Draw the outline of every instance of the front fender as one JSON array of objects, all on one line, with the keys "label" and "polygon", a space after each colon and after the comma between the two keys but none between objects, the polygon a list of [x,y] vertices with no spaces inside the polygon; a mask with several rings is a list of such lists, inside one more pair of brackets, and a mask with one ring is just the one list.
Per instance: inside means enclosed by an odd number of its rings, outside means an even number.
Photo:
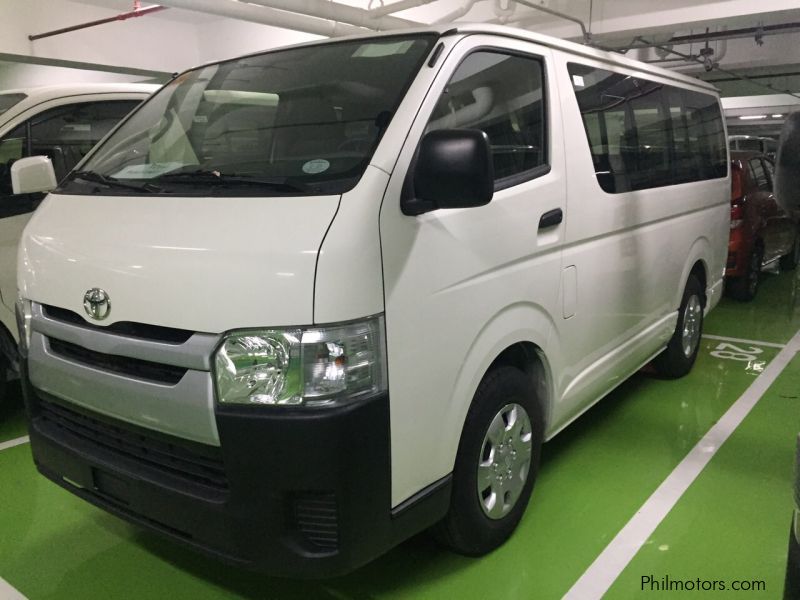
[{"label": "front fender", "polygon": [[454,465],[463,427],[477,387],[493,362],[504,350],[518,343],[524,342],[533,344],[544,369],[545,381],[539,383],[544,385],[546,398],[541,398],[546,429],[551,412],[553,387],[549,361],[547,357],[548,341],[554,333],[554,325],[551,317],[538,305],[531,303],[516,303],[506,307],[494,315],[477,334],[466,354],[457,375],[452,394],[448,401],[447,413],[443,421],[444,432],[441,438],[440,451]]}]

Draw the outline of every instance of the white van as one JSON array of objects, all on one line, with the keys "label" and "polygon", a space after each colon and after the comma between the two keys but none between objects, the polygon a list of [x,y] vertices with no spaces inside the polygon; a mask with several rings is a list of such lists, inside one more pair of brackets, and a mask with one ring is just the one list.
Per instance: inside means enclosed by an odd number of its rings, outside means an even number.
[{"label": "white van", "polygon": [[[319,42],[202,66],[181,74],[149,99],[88,157],[81,170],[49,195],[27,227],[20,249],[20,325],[25,334],[25,384],[34,457],[40,472],[92,504],[218,557],[284,576],[327,576],[351,570],[432,524],[445,544],[466,555],[484,555],[509,537],[529,502],[543,440],[549,439],[651,359],[667,377],[688,373],[697,354],[704,314],[720,300],[727,249],[730,186],[725,130],[716,91],[701,81],[583,46],[507,27],[462,26]],[[17,185],[36,189],[40,164],[15,164]]]},{"label": "white van", "polygon": [[16,271],[17,267],[17,248],[22,232],[32,213],[44,197],[43,193],[16,195],[12,193],[10,170],[12,164],[21,158],[37,155],[47,155],[52,161],[55,177],[60,181],[102,137],[139,103],[159,87],[155,85],[137,84],[75,84],[71,85],[54,85],[0,92],[0,300],[0,403],[5,392],[8,378],[18,372],[17,331],[14,315],[14,307],[17,291]]}]

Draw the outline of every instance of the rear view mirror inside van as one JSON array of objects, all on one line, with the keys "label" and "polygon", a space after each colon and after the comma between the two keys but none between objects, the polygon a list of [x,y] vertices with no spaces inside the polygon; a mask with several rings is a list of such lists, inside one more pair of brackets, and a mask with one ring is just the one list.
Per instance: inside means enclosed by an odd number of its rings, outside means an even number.
[{"label": "rear view mirror inside van", "polygon": [[493,166],[488,138],[483,131],[475,129],[445,129],[428,132],[422,139],[414,173],[414,199],[404,203],[403,210],[404,214],[418,214],[439,208],[464,208],[482,206],[490,202],[493,195],[494,183]]}]

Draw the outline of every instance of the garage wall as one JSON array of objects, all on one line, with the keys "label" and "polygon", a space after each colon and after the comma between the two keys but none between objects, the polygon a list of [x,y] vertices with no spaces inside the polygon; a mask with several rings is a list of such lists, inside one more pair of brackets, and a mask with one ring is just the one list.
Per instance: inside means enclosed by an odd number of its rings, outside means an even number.
[{"label": "garage wall", "polygon": [[220,19],[197,26],[197,34],[200,41],[199,48],[200,62],[209,62],[233,57],[266,49],[320,39],[320,36],[304,33],[242,21],[227,19]]},{"label": "garage wall", "polygon": [[141,17],[31,42],[26,36],[80,23],[115,16],[118,11],[65,0],[2,0],[3,17],[0,21],[0,53],[24,55],[53,59],[103,64],[162,71],[179,71],[202,61],[195,26],[175,20]]}]

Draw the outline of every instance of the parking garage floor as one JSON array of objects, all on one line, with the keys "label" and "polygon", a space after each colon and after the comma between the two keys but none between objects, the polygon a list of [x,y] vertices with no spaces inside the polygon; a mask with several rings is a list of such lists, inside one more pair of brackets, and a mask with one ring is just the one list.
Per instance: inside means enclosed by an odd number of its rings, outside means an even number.
[{"label": "parking garage floor", "polygon": [[[422,534],[347,577],[326,581],[296,581],[272,579],[225,566],[127,524],[83,502],[35,473],[25,435],[22,404],[17,388],[0,411],[0,599],[18,594],[32,599],[81,598],[279,598],[327,599],[436,598],[558,599],[569,593],[576,599],[599,597],[622,599],[651,596],[669,581],[725,582],[727,591],[736,582],[747,591],[715,594],[719,597],[781,598],[792,507],[792,484],[796,437],[800,429],[800,357],[796,356],[800,314],[795,274],[765,274],[756,302],[745,304],[726,299],[709,315],[697,364],[691,375],[676,381],[660,380],[643,369],[545,447],[542,466],[531,503],[518,531],[506,545],[484,559],[468,559],[443,551]],[[709,590],[678,593],[681,598],[709,597]]]}]

